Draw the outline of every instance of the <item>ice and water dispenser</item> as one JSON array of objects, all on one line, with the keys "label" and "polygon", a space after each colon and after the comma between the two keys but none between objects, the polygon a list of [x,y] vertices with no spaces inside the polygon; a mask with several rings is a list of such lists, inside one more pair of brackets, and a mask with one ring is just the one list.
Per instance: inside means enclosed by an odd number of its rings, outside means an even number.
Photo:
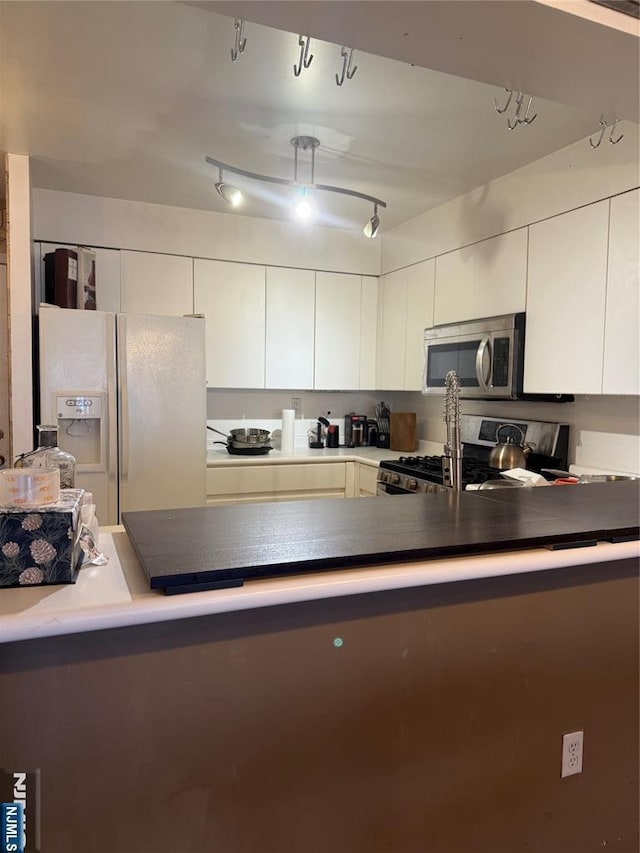
[{"label": "ice and water dispenser", "polygon": [[107,471],[107,445],[106,394],[65,394],[55,393],[55,408],[58,426],[59,443],[62,448],[76,457],[77,472],[95,473]]}]

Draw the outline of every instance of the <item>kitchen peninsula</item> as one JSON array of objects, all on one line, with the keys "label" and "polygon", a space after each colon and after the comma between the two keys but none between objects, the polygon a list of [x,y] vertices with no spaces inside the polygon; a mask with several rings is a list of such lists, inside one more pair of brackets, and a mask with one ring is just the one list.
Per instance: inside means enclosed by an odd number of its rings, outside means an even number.
[{"label": "kitchen peninsula", "polygon": [[[638,541],[603,541],[638,536],[638,482],[502,492],[355,501],[327,501],[197,509],[213,518],[265,514],[258,538],[241,525],[225,528],[240,553],[251,543],[269,549],[270,514],[292,508],[321,520],[327,508],[341,508],[346,519],[385,507],[388,534],[410,550],[419,531],[398,527],[399,515],[421,506],[428,535],[455,542],[462,532],[454,519],[490,506],[496,523],[494,550],[489,550],[486,523],[465,532],[475,544],[467,553],[401,556],[381,563],[330,565],[331,570],[248,580],[243,587],[170,596],[152,590],[122,527],[103,532],[101,543],[112,559],[106,567],[83,567],[74,587],[5,590],[0,599],[0,676],[4,701],[0,710],[0,749],[4,765],[41,768],[43,850],[95,853],[231,850],[235,853],[372,850],[511,853],[518,848],[549,853],[602,846],[629,853],[636,850],[638,759]],[[585,731],[584,770],[580,776],[560,779],[562,734]],[[539,505],[545,496],[565,502],[552,539],[575,546],[552,551],[540,542],[552,519]],[[327,547],[332,533],[325,528],[313,543],[289,531],[291,548]],[[442,500],[450,500],[448,535],[442,531]],[[115,803],[137,803],[112,820]],[[496,544],[501,531],[512,537],[506,551]],[[81,778],[71,797],[62,780]],[[340,545],[357,548],[357,528]]]}]

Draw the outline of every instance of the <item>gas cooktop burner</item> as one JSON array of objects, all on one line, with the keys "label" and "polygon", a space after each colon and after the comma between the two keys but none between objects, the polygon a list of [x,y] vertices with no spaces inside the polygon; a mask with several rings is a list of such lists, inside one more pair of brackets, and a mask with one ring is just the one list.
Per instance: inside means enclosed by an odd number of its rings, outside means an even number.
[{"label": "gas cooktop burner", "polygon": [[[514,424],[512,420],[487,416],[461,415],[461,428],[463,449],[462,468],[462,488],[479,485],[488,480],[502,479],[502,471],[490,466],[488,460],[501,435],[497,431],[504,426],[516,427],[525,437],[527,443],[536,450],[527,456],[527,468],[539,472],[545,468],[563,468],[562,464],[551,460],[564,460],[564,469],[566,465],[569,427],[565,424],[519,420]],[[444,486],[443,456],[403,455],[396,459],[380,461],[378,475],[378,494],[398,494],[449,491],[451,486]]]},{"label": "gas cooktop burner", "polygon": [[[408,474],[412,477],[426,480],[432,482],[442,484],[443,480],[443,456],[402,456],[397,460],[381,462],[381,467],[400,473]],[[481,460],[470,458],[462,458],[462,472],[463,486],[471,484],[479,484],[490,479],[498,479],[502,476],[499,470],[491,467]]]}]

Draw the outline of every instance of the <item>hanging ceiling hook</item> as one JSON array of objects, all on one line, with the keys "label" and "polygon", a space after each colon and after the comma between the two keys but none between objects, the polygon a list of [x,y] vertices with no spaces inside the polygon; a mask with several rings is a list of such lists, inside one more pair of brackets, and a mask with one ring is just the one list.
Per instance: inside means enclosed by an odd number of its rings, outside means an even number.
[{"label": "hanging ceiling hook", "polygon": [[620,133],[619,137],[614,140],[613,135],[619,120],[616,116],[610,132],[609,139],[610,143],[615,145],[623,138],[624,134]]},{"label": "hanging ceiling hook", "polygon": [[232,62],[236,62],[240,53],[244,52],[246,45],[246,38],[243,37],[244,31],[244,19],[235,19],[234,23],[235,37],[235,41],[234,48],[230,50]]},{"label": "hanging ceiling hook", "polygon": [[519,124],[523,122],[523,120],[521,117],[521,112],[524,96],[524,92],[518,92],[516,98],[516,102],[515,119],[512,125],[511,120],[507,119],[507,124],[509,129],[512,130],[516,129]]},{"label": "hanging ceiling hook", "polygon": [[498,107],[497,98],[494,97],[494,106],[497,112],[501,114],[505,112],[508,108],[511,102],[513,94],[513,90],[504,88],[508,94],[508,98],[503,108]]},{"label": "hanging ceiling hook", "polygon": [[527,105],[524,117],[519,121],[528,125],[532,123],[535,119],[537,117],[537,113],[530,117],[529,116],[529,112],[532,104],[533,96],[529,96]]},{"label": "hanging ceiling hook", "polygon": [[601,129],[599,135],[598,140],[595,144],[590,136],[589,140],[590,148],[594,149],[600,146],[607,124],[605,117],[601,115],[599,123]]},{"label": "hanging ceiling hook", "polygon": [[340,75],[336,74],[335,76],[337,85],[342,86],[345,80],[345,75],[347,80],[351,80],[357,71],[357,64],[352,67],[353,51],[352,47],[347,54],[347,47],[342,46],[341,50],[342,64],[342,70]]},{"label": "hanging ceiling hook", "polygon": [[294,74],[296,77],[300,76],[302,69],[309,67],[313,58],[313,54],[309,55],[310,38],[307,36],[299,35],[298,43],[300,46],[300,58],[298,67],[294,64],[293,68]]}]

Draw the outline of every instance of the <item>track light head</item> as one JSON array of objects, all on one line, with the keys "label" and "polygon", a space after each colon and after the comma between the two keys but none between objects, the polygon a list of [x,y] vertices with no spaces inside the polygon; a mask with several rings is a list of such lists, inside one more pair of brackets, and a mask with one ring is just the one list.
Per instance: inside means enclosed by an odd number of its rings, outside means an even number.
[{"label": "track light head", "polygon": [[366,237],[370,239],[374,239],[377,235],[380,225],[380,220],[377,211],[377,204],[374,204],[374,214],[371,218],[366,224],[363,230]]},{"label": "track light head", "polygon": [[219,179],[215,184],[215,188],[217,192],[224,200],[228,204],[233,207],[238,207],[241,203],[243,198],[242,193],[238,188],[233,185],[223,182],[223,176],[222,169],[219,169]]}]

